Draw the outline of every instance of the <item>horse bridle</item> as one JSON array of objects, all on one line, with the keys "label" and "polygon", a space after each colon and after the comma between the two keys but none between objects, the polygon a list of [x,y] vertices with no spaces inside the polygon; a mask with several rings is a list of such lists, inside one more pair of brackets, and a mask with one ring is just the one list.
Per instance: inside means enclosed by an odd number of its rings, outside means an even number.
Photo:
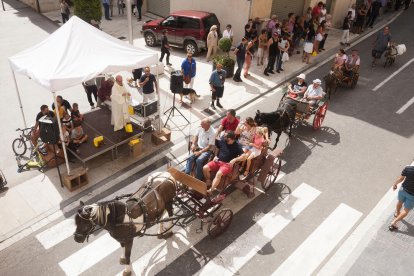
[{"label": "horse bridle", "polygon": [[85,238],[88,243],[89,236],[93,233],[99,229],[96,229],[97,224],[95,223],[93,218],[92,217],[86,218],[82,216],[80,212],[78,212],[79,217],[84,220],[87,221],[91,222],[91,227],[87,232],[86,234],[81,234],[76,231],[75,230],[74,236],[77,237],[81,237],[81,238],[85,237]]}]

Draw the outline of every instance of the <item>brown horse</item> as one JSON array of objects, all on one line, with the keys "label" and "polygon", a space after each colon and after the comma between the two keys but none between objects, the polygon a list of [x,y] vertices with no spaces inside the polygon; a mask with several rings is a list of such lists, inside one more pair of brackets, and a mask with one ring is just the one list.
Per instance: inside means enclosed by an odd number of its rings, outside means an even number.
[{"label": "brown horse", "polygon": [[[167,238],[172,235],[172,224],[165,229],[161,220],[166,210],[169,217],[173,217],[173,201],[177,190],[176,182],[172,176],[167,172],[162,173],[158,172],[151,175],[148,179],[146,184],[133,194],[118,197],[114,200],[87,205],[82,204],[75,217],[76,229],[74,236],[75,241],[81,243],[88,239],[90,234],[94,232],[97,226],[108,231],[113,238],[119,242],[124,249],[124,254],[120,259],[120,263],[126,266],[122,275],[131,275],[130,256],[134,238],[145,235],[145,230],[150,227],[156,224],[161,225],[158,234],[158,238]],[[128,197],[125,203],[118,199]]]}]

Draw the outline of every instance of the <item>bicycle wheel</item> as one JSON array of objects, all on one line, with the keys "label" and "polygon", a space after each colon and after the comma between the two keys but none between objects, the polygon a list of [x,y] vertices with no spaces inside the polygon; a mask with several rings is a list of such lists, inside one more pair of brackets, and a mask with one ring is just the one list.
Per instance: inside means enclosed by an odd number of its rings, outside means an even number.
[{"label": "bicycle wheel", "polygon": [[21,156],[25,154],[27,150],[27,146],[23,138],[17,138],[13,141],[12,146],[13,151],[17,156]]}]

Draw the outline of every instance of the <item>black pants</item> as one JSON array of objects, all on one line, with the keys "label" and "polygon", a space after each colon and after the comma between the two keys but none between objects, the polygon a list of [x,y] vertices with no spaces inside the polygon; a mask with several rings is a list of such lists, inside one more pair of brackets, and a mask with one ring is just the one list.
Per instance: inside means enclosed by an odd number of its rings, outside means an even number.
[{"label": "black pants", "polygon": [[328,34],[324,34],[324,38],[323,39],[319,44],[318,50],[324,49],[324,45],[326,41]]},{"label": "black pants", "polygon": [[411,1],[412,0],[405,0],[405,4],[404,2],[405,5],[405,9],[408,9],[410,5]]},{"label": "black pants", "polygon": [[142,18],[142,5],[139,5],[138,3],[137,7],[138,15],[138,19],[141,20]]},{"label": "black pants", "polygon": [[69,20],[69,15],[65,13],[61,13],[62,19],[62,23],[64,23]]},{"label": "black pants", "polygon": [[276,56],[276,70],[279,71],[282,69],[283,60],[282,62],[282,60],[283,52],[282,52]]},{"label": "black pants", "polygon": [[166,56],[166,61],[168,65],[169,63],[170,52],[169,49],[161,49],[161,56],[159,61],[162,62],[164,57],[165,54]]},{"label": "black pants", "polygon": [[265,68],[265,73],[272,71],[273,72],[275,64],[276,58],[276,56],[271,56],[269,55],[268,59],[268,63],[266,69]]},{"label": "black pants", "polygon": [[372,27],[378,15],[379,14],[375,14],[371,12],[371,15],[370,15],[366,24],[366,26]]},{"label": "black pants", "polygon": [[217,99],[217,100],[223,97],[224,90],[224,86],[220,87],[213,86],[215,90],[215,91],[212,92],[212,101],[213,101]]},{"label": "black pants", "polygon": [[87,94],[88,101],[91,107],[94,106],[94,102],[92,100],[92,93],[94,96],[96,102],[97,100],[97,90],[98,90],[96,85],[92,85],[88,86],[85,86],[85,90]]},{"label": "black pants", "polygon": [[237,61],[237,69],[234,75],[233,79],[238,80],[242,79],[241,78],[241,73],[244,63],[245,59],[243,58],[239,58],[238,56]]}]

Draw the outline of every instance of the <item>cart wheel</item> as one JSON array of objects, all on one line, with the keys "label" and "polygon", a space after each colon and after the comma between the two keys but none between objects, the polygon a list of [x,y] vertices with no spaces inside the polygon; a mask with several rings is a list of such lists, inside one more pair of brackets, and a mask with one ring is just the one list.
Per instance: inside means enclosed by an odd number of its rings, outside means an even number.
[{"label": "cart wheel", "polygon": [[281,160],[282,159],[278,158],[276,159],[275,159],[273,164],[268,173],[265,180],[261,185],[263,189],[263,190],[267,191],[270,187],[270,186],[276,182],[278,175],[280,171],[281,165]]},{"label": "cart wheel", "polygon": [[208,232],[209,236],[213,238],[217,237],[227,230],[227,229],[231,223],[232,222],[233,214],[232,210],[231,210],[227,208],[221,210],[213,217],[208,226]]},{"label": "cart wheel", "polygon": [[325,102],[322,106],[321,105],[316,113],[315,113],[313,122],[313,126],[314,130],[316,130],[320,129],[321,126],[326,114],[327,110],[327,102]]}]

